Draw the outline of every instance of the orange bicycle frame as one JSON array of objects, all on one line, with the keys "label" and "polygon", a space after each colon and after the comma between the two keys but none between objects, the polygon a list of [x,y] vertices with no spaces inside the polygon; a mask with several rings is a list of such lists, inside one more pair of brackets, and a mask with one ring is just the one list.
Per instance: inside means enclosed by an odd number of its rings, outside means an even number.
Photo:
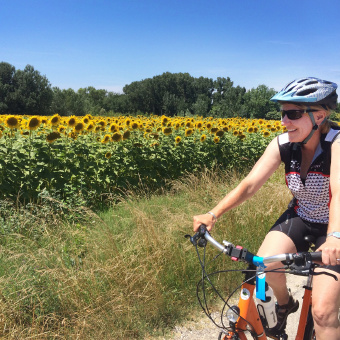
[{"label": "orange bicycle frame", "polygon": [[[240,312],[239,316],[235,325],[236,331],[229,331],[229,333],[224,335],[222,340],[233,339],[233,335],[236,333],[240,340],[248,340],[244,332],[248,331],[247,326],[249,323],[252,326],[259,339],[265,340],[267,339],[259,314],[253,298],[254,289],[256,285],[248,283],[243,283],[241,290],[241,294],[239,300],[238,305]],[[305,289],[297,333],[295,340],[303,340],[307,321],[307,317],[311,303],[312,296],[311,283],[311,278],[309,278],[308,284],[304,287]]]},{"label": "orange bicycle frame", "polygon": [[[255,284],[244,283],[241,288],[241,293],[238,304],[240,314],[234,327],[240,332],[236,331],[238,336],[240,340],[247,340],[246,336],[244,333],[247,329],[247,325],[251,325],[258,336],[258,339],[266,340],[267,338],[265,334],[263,326],[256,306],[253,297],[253,293],[255,288]],[[232,339],[233,331],[230,331],[229,334],[224,335],[223,340]]]}]

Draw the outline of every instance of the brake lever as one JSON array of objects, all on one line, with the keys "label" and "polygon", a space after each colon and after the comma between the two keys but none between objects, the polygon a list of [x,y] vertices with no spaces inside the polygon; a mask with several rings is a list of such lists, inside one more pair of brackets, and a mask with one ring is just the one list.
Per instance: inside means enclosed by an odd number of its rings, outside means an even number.
[{"label": "brake lever", "polygon": [[188,234],[185,235],[185,238],[189,238],[191,243],[196,247],[197,245],[200,247],[204,247],[207,245],[207,241],[204,237],[204,235],[206,231],[206,227],[205,225],[201,225],[198,232],[192,236]]},{"label": "brake lever", "polygon": [[313,276],[316,275],[314,276],[321,275],[326,275],[331,277],[334,278],[335,281],[338,281],[338,278],[333,274],[326,272],[313,272],[312,276],[313,274]]}]

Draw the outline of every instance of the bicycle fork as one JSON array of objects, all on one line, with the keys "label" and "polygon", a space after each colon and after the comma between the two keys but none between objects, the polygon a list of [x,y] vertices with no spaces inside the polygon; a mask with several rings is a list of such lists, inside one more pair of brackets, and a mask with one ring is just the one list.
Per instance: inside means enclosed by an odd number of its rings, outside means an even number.
[{"label": "bicycle fork", "polygon": [[257,333],[257,339],[266,340],[267,338],[265,334],[263,326],[255,304],[253,297],[254,290],[256,285],[252,283],[244,283],[241,288],[241,292],[238,304],[239,311],[239,315],[237,321],[232,327],[234,330],[230,331],[221,338],[221,340],[235,339],[248,340],[244,332],[249,331],[249,327],[253,328],[251,331]]}]

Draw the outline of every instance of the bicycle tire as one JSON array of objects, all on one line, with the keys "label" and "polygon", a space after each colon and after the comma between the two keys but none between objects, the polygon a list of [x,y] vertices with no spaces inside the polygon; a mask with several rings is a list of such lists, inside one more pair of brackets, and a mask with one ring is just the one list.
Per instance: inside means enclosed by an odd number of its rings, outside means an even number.
[{"label": "bicycle tire", "polygon": [[303,340],[316,340],[316,336],[315,333],[313,317],[312,316],[311,308],[310,306],[308,313],[306,325],[304,336]]}]

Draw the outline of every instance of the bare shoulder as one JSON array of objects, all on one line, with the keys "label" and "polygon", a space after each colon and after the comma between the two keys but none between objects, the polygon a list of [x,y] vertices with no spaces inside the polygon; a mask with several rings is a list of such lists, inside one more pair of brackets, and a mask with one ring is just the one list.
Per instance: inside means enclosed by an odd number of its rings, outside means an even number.
[{"label": "bare shoulder", "polygon": [[339,158],[339,153],[338,153],[340,149],[340,134],[339,137],[335,139],[335,140],[332,144],[332,157],[333,159],[335,154],[336,158]]}]

